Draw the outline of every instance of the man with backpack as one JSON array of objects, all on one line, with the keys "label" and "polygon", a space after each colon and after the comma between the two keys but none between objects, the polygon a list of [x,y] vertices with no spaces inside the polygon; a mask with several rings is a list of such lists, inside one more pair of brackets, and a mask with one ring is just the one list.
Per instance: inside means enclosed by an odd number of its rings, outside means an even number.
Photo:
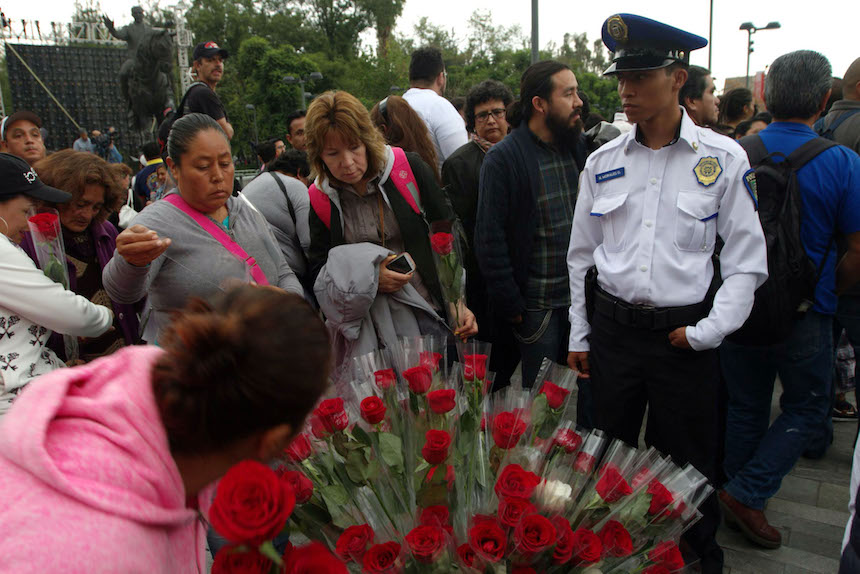
[{"label": "man with backpack", "polygon": [[[854,152],[817,136],[811,127],[823,111],[831,90],[831,66],[825,57],[813,51],[796,51],[777,58],[770,67],[765,86],[765,102],[775,121],[763,131],[740,141],[750,156],[757,183],[759,214],[768,244],[769,280],[758,289],[751,315],[744,327],[724,342],[719,353],[729,395],[724,467],[728,480],[718,495],[728,524],[737,526],[749,540],[768,549],[781,546],[781,534],[768,523],[762,508],[779,489],[781,481],[816,437],[830,408],[830,390],[833,355],[832,326],[838,293],[860,281],[860,158]],[[781,414],[768,429],[774,382],[778,374],[782,383]],[[837,264],[835,235],[845,236],[847,253]]]},{"label": "man with backpack", "polygon": [[844,74],[842,89],[842,99],[834,103],[827,115],[817,122],[815,127],[819,134],[851,149],[860,154],[860,58],[856,58]]}]

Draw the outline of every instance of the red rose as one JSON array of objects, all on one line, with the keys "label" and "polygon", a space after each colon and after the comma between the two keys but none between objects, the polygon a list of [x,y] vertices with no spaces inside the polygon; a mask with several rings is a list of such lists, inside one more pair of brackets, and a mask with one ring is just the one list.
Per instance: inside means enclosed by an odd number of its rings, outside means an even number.
[{"label": "red rose", "polygon": [[316,410],[310,417],[310,424],[312,433],[317,439],[324,440],[329,434],[322,420],[316,413]]},{"label": "red rose", "polygon": [[665,511],[674,502],[674,498],[672,494],[663,484],[656,480],[652,480],[647,488],[646,493],[652,495],[648,513],[652,515],[656,515]]},{"label": "red rose", "polygon": [[295,495],[287,482],[280,480],[276,473],[269,467],[256,461],[242,461],[228,470],[218,485],[215,498],[210,511],[210,520],[214,529],[230,542],[241,543],[257,546],[266,541],[274,539],[283,529],[295,506]]},{"label": "red rose", "polygon": [[437,414],[444,414],[454,409],[456,403],[455,401],[456,391],[452,389],[445,389],[432,391],[427,394],[430,409]]},{"label": "red rose", "polygon": [[498,511],[498,517],[500,522],[504,525],[510,527],[514,527],[519,523],[523,516],[536,512],[535,506],[527,499],[515,497],[507,497],[500,500]]},{"label": "red rose", "polygon": [[360,404],[360,413],[363,419],[369,424],[373,425],[377,424],[383,420],[387,409],[384,403],[379,397],[374,396],[370,396],[363,399]]},{"label": "red rose", "polygon": [[422,351],[420,354],[419,364],[427,367],[431,369],[431,371],[436,372],[439,370],[439,363],[442,358],[442,354],[434,352],[426,351]]},{"label": "red rose", "polygon": [[544,381],[539,394],[543,394],[546,396],[549,407],[555,410],[560,408],[570,393],[570,391],[553,383],[550,381]]},{"label": "red rose", "polygon": [[[445,481],[447,485],[448,490],[452,490],[454,485],[455,475],[455,471],[453,465],[447,465],[446,472]],[[430,483],[432,480],[438,467],[433,465],[428,472],[425,479],[425,482]]]},{"label": "red rose", "polygon": [[486,431],[487,419],[488,418],[484,415],[482,415],[481,424],[481,432]]},{"label": "red rose", "polygon": [[574,564],[578,566],[585,566],[597,562],[601,559],[603,552],[603,545],[599,537],[593,532],[585,528],[579,528],[573,534],[572,543]]},{"label": "red rose", "polygon": [[633,549],[631,536],[624,526],[620,522],[610,519],[598,533],[603,546],[603,556],[620,557],[625,557],[630,555]]},{"label": "red rose", "polygon": [[431,235],[430,240],[433,251],[440,255],[446,255],[450,254],[453,248],[454,240],[454,236],[449,233],[439,232]]},{"label": "red rose", "polygon": [[683,557],[677,545],[671,541],[667,541],[659,544],[648,553],[648,559],[653,562],[663,566],[670,571],[674,571],[682,569],[685,565]]},{"label": "red rose", "polygon": [[503,449],[510,449],[516,446],[520,438],[527,428],[527,424],[521,413],[504,411],[494,417],[493,422],[493,437],[496,446]]},{"label": "red rose", "polygon": [[579,449],[582,443],[582,439],[580,435],[572,429],[565,428],[559,430],[554,437],[554,445],[563,448],[567,454],[571,454]]},{"label": "red rose", "polygon": [[295,499],[297,504],[303,504],[310,500],[314,491],[314,484],[303,473],[299,471],[286,470],[281,473],[281,480],[286,481],[294,493]]},{"label": "red rose", "polygon": [[571,558],[575,549],[573,544],[574,540],[574,533],[570,526],[570,522],[561,516],[555,516],[550,520],[556,528],[557,536],[557,543],[553,553],[553,564],[566,564]]},{"label": "red rose", "polygon": [[469,544],[465,543],[457,548],[457,554],[461,561],[465,566],[469,568],[473,568],[475,564],[476,558],[475,552]]},{"label": "red rose", "polygon": [[398,565],[401,548],[400,544],[392,541],[371,546],[364,555],[362,562],[363,572],[371,574],[379,574],[393,572]]},{"label": "red rose", "polygon": [[584,452],[579,452],[576,457],[573,465],[574,471],[583,474],[587,474],[591,472],[596,462],[595,457]]},{"label": "red rose", "polygon": [[300,433],[294,438],[285,450],[285,452],[293,462],[300,462],[306,459],[311,455],[312,449],[309,439],[305,433]]},{"label": "red rose", "polygon": [[29,222],[41,236],[33,238],[37,240],[51,241],[56,239],[59,230],[58,215],[53,213],[46,212],[44,213],[39,213],[29,218]]},{"label": "red rose", "polygon": [[439,526],[444,528],[448,525],[450,516],[449,509],[443,505],[435,505],[423,509],[420,516],[420,525],[430,525]]},{"label": "red rose", "polygon": [[604,468],[602,473],[595,487],[596,491],[605,502],[609,503],[613,503],[632,493],[632,489],[620,473],[618,467],[613,464],[607,464]]},{"label": "red rose", "polygon": [[448,456],[448,451],[451,444],[451,438],[448,432],[439,430],[429,430],[425,435],[425,444],[422,450],[422,455],[427,462],[432,465],[436,465],[440,464],[446,460]]},{"label": "red rose", "polygon": [[520,465],[514,464],[510,464],[503,469],[498,478],[494,488],[496,494],[499,499],[514,497],[529,499],[540,482],[540,477],[529,471],[524,470]]},{"label": "red rose", "polygon": [[518,551],[525,555],[532,555],[543,551],[555,544],[557,537],[555,526],[545,517],[538,514],[532,514],[523,518],[519,523],[513,533],[513,541]]},{"label": "red rose", "polygon": [[481,520],[476,522],[469,532],[469,540],[472,547],[479,556],[491,562],[498,562],[506,555],[507,538],[506,534],[502,528],[493,520]]},{"label": "red rose", "polygon": [[486,377],[486,364],[488,359],[487,355],[481,354],[464,355],[464,378],[467,380],[484,380]]},{"label": "red rose", "polygon": [[299,548],[293,548],[285,561],[285,572],[291,574],[349,574],[346,565],[338,559],[321,542],[312,542]]},{"label": "red rose", "polygon": [[350,526],[343,531],[336,543],[336,552],[341,559],[347,562],[355,560],[359,562],[367,550],[368,546],[373,543],[374,535],[373,529],[367,524]]},{"label": "red rose", "polygon": [[413,556],[418,562],[426,564],[433,562],[445,548],[446,538],[445,530],[438,526],[426,525],[421,525],[413,529],[405,536],[405,540]]},{"label": "red rose", "polygon": [[428,391],[432,383],[432,373],[429,367],[421,365],[403,371],[403,377],[407,379],[410,390],[417,395],[422,395]]},{"label": "red rose", "polygon": [[344,402],[342,398],[336,398],[323,400],[317,408],[315,412],[319,417],[328,432],[332,433],[342,431],[348,426],[349,420],[348,416],[344,409]]},{"label": "red rose", "polygon": [[679,501],[675,507],[669,514],[669,518],[676,519],[681,518],[687,511],[687,507],[684,501]]},{"label": "red rose", "polygon": [[247,551],[239,551],[233,546],[222,547],[216,554],[211,569],[211,574],[269,574],[272,564],[268,558],[261,554],[255,549]]},{"label": "red rose", "polygon": [[384,390],[396,385],[396,376],[393,369],[385,369],[374,372],[375,383],[379,389]]},{"label": "red rose", "polygon": [[657,565],[653,565],[649,567],[642,571],[642,574],[672,574],[670,570],[662,565],[658,564]]}]

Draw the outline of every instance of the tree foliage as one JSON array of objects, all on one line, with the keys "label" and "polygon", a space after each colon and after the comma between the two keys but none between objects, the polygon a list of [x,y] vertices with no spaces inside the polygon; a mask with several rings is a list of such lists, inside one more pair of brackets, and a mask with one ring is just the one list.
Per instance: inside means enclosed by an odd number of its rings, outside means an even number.
[{"label": "tree foliage", "polygon": [[[460,37],[452,30],[422,17],[410,34],[400,35],[392,32],[406,0],[195,0],[186,19],[196,41],[215,40],[231,54],[219,92],[236,131],[234,147],[250,156],[247,142],[253,139],[253,116],[256,111],[260,140],[285,133],[285,115],[300,106],[299,86],[283,83],[284,76],[307,77],[310,72],[321,71],[324,79],[306,84],[306,90],[315,94],[334,88],[349,91],[369,107],[390,94],[407,90],[410,53],[419,46],[432,45],[441,48],[448,73],[448,96],[465,95],[473,85],[489,78],[501,81],[517,93],[521,74],[531,64],[528,39],[519,26],[494,25],[489,11],[476,11],[469,17],[466,37]],[[576,74],[582,91],[588,96],[593,110],[609,118],[619,104],[615,82],[599,76],[607,64],[607,53],[599,39],[591,45],[585,34],[566,34],[559,46],[551,45],[539,54],[542,59],[554,58],[569,64]],[[368,30],[375,31],[375,45],[362,44]],[[148,0],[156,7],[158,0]],[[254,111],[245,108],[253,103]]]}]

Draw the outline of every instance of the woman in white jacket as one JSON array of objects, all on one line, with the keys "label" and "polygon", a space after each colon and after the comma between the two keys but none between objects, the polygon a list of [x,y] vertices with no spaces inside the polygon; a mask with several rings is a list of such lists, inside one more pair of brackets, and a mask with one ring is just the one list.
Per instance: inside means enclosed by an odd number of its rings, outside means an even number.
[{"label": "woman in white jacket", "polygon": [[105,332],[112,324],[112,313],[107,307],[96,305],[47,278],[20,247],[21,233],[27,230],[27,214],[35,199],[56,203],[66,202],[71,198],[69,194],[47,186],[41,182],[35,172],[24,160],[3,152],[0,156],[0,418],[10,407],[13,400],[23,387],[34,378],[49,371],[65,366],[46,345],[52,331],[83,337],[95,337]]}]

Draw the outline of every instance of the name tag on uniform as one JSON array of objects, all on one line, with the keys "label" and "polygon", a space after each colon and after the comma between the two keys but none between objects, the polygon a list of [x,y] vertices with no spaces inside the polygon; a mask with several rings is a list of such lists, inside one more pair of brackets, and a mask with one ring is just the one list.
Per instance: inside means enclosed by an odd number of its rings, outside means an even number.
[{"label": "name tag on uniform", "polygon": [[625,176],[625,168],[622,167],[598,174],[596,174],[595,179],[595,183],[600,183],[621,177]]}]

